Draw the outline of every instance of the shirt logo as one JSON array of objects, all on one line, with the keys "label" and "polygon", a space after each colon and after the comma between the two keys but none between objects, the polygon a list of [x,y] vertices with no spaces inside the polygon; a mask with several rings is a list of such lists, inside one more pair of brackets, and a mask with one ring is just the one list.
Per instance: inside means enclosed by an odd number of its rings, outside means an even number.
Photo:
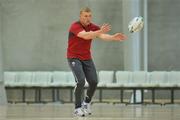
[{"label": "shirt logo", "polygon": [[75,66],[75,62],[72,62],[72,66],[74,67]]}]

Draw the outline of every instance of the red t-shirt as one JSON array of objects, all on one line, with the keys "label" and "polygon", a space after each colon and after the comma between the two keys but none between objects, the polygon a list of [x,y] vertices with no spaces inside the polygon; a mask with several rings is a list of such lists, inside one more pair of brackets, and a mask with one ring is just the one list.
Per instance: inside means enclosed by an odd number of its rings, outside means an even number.
[{"label": "red t-shirt", "polygon": [[77,22],[73,23],[70,28],[69,31],[68,45],[67,52],[67,58],[77,58],[81,60],[87,60],[91,59],[91,51],[90,53],[91,44],[92,40],[84,40],[84,39],[77,36],[78,33],[84,30],[87,32],[90,31],[95,31],[100,29],[100,27],[92,23],[89,25],[85,27],[83,26],[82,25],[78,20]]}]

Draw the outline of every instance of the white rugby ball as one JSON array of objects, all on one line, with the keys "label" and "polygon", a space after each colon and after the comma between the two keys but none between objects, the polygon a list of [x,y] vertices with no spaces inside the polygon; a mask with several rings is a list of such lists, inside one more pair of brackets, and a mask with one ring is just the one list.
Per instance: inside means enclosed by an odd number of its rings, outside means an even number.
[{"label": "white rugby ball", "polygon": [[131,20],[128,26],[128,28],[129,32],[134,33],[135,32],[139,32],[143,27],[144,22],[143,21],[143,17],[139,16],[140,17],[136,17]]}]

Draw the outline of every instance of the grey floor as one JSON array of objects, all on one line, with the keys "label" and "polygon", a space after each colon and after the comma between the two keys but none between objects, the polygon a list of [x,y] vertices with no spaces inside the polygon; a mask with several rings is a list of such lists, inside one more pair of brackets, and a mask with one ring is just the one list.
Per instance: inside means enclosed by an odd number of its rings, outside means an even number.
[{"label": "grey floor", "polygon": [[141,105],[129,105],[127,106],[118,104],[114,105],[110,104],[97,104],[97,103],[92,105],[92,109],[93,113],[91,116],[83,117],[85,118],[80,118],[74,117],[72,113],[74,108],[73,104],[33,104],[29,105],[23,104],[10,104],[6,106],[0,106],[0,120],[71,120],[75,119],[80,120],[180,120],[180,105],[168,105],[164,106],[156,105],[145,105],[147,106]]}]

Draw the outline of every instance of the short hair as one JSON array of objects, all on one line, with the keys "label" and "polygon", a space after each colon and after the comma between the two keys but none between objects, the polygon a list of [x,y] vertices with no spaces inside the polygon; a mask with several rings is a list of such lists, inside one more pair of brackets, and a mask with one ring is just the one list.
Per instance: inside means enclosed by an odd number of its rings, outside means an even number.
[{"label": "short hair", "polygon": [[91,12],[91,9],[88,7],[83,7],[85,8],[81,8],[80,13],[81,14],[83,12]]}]

